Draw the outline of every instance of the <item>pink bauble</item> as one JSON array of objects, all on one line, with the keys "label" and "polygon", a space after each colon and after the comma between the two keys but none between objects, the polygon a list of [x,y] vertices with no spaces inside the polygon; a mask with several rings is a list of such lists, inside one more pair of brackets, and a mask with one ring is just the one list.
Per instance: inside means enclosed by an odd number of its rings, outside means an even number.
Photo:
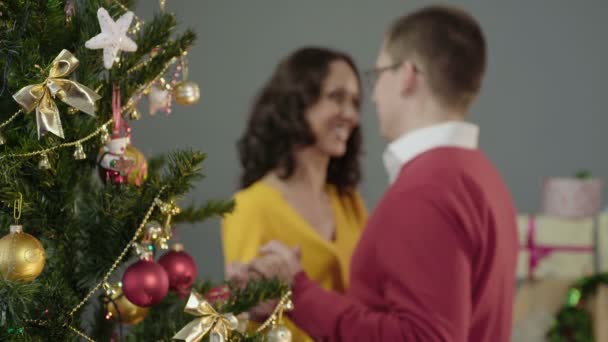
[{"label": "pink bauble", "polygon": [[164,299],[168,292],[169,288],[169,280],[167,274],[162,266],[152,260],[142,259],[128,267],[123,276],[122,280],[123,288],[123,292],[129,301],[138,306],[143,307],[149,307],[158,304]]},{"label": "pink bauble", "polygon": [[163,267],[167,274],[169,279],[169,286],[170,290],[177,292],[182,298],[188,295],[193,284],[196,278],[197,272],[196,263],[190,255],[181,250],[171,250],[164,254],[157,262]]}]

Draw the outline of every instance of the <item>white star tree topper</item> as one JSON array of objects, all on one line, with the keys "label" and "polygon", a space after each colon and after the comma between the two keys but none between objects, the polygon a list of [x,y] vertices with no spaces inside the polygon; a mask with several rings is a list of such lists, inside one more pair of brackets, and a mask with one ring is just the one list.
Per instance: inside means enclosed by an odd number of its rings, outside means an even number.
[{"label": "white star tree topper", "polygon": [[104,67],[110,70],[118,54],[119,50],[130,52],[137,51],[137,44],[126,35],[134,16],[133,12],[129,11],[122,15],[118,20],[114,21],[105,8],[99,8],[97,13],[100,26],[102,32],[96,36],[90,39],[85,43],[85,47],[91,49],[103,49],[103,55]]}]

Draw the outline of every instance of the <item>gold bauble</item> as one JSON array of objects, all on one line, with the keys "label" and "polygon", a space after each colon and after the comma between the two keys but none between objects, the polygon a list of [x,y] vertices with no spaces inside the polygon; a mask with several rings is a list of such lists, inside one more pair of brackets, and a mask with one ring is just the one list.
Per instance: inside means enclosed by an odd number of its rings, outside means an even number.
[{"label": "gold bauble", "polygon": [[45,263],[45,251],[40,241],[33,236],[29,234],[22,232],[22,227],[17,225],[13,225],[9,234],[0,239],[0,271],[5,278],[10,280],[27,282],[31,282],[43,271]]},{"label": "gold bauble", "polygon": [[104,306],[109,315],[109,318],[116,320],[126,324],[135,325],[141,322],[147,315],[149,311],[149,308],[140,307],[130,302],[123,294],[121,286],[117,284],[111,287],[111,295],[106,300]]},{"label": "gold bauble", "polygon": [[174,92],[175,100],[178,104],[183,105],[189,105],[194,104],[198,102],[200,97],[200,93],[199,86],[195,83],[191,81],[184,81],[177,84],[174,88]]},{"label": "gold bauble", "polygon": [[292,340],[292,336],[291,332],[288,328],[283,325],[278,324],[280,325],[274,325],[266,335],[266,341],[271,342],[291,342]]}]

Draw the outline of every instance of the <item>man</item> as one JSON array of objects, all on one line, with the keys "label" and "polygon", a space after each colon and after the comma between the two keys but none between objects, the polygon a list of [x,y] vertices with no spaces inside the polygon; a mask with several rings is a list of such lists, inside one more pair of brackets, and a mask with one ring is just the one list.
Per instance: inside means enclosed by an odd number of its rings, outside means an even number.
[{"label": "man", "polygon": [[468,110],[479,92],[486,64],[486,45],[478,22],[464,11],[449,7],[431,6],[398,19],[389,29],[373,71],[376,80],[372,97],[377,107],[381,133],[390,143],[385,151],[384,162],[392,182],[370,219],[352,259],[350,287],[346,295],[328,292],[310,280],[302,270],[297,251],[274,241],[262,249],[262,256],[251,264],[251,268],[263,274],[279,273],[292,283],[295,310],[290,314],[292,320],[311,335],[321,340],[342,341],[393,341],[506,342],[510,340],[512,305],[518,244],[514,207],[508,190],[499,174],[482,152],[477,149],[478,127],[464,121]]}]

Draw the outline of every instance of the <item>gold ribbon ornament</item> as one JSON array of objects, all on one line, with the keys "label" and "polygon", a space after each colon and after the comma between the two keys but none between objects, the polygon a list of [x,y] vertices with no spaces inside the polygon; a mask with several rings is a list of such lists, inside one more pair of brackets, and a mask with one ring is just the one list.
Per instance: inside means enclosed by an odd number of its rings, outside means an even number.
[{"label": "gold ribbon ornament", "polygon": [[36,109],[36,118],[38,130],[38,138],[49,132],[64,139],[64,135],[58,109],[54,101],[55,97],[68,105],[95,117],[95,102],[101,98],[95,91],[77,82],[65,78],[70,74],[78,67],[79,63],[78,59],[70,52],[64,49],[59,54],[53,61],[48,76],[43,83],[25,86],[12,97],[24,108],[26,113],[30,113],[34,109]]},{"label": "gold ribbon ornament", "polygon": [[216,311],[199,293],[192,292],[186,305],[184,312],[198,317],[190,322],[173,337],[174,340],[189,342],[199,342],[208,334],[215,335],[215,341],[224,342],[228,340],[229,333],[238,327],[238,320],[232,313],[221,314]]},{"label": "gold ribbon ornament", "polygon": [[157,240],[157,244],[160,244],[160,248],[166,249],[167,243],[172,237],[172,228],[171,223],[172,217],[181,213],[181,209],[176,205],[175,200],[172,199],[167,202],[157,201],[157,204],[162,214],[166,216],[163,225],[162,232]]},{"label": "gold ribbon ornament", "polygon": [[175,200],[172,199],[168,201],[170,202],[157,201],[157,205],[158,205],[160,210],[163,215],[166,215],[164,224],[164,228],[170,226],[172,217],[181,213],[181,209],[176,205]]}]

